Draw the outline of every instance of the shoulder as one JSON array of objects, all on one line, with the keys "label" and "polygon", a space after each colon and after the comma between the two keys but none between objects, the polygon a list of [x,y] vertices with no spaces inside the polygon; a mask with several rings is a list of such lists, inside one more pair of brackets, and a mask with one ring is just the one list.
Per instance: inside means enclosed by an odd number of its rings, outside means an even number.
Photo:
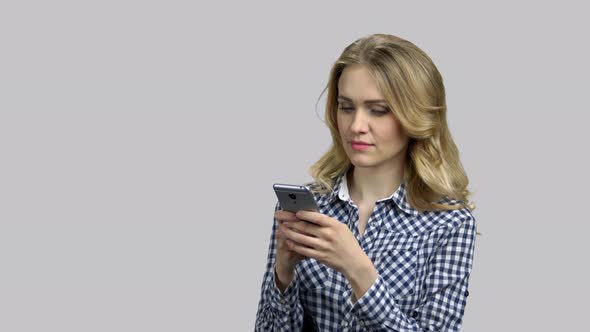
[{"label": "shoulder", "polygon": [[449,215],[448,222],[446,229],[446,238],[462,239],[458,242],[465,244],[473,242],[477,233],[476,228],[476,220],[471,210],[461,201],[454,199],[448,199],[447,201],[449,205],[455,205],[461,208],[447,211]]},{"label": "shoulder", "polygon": [[447,219],[454,225],[457,226],[464,223],[475,223],[475,218],[471,210],[466,206],[464,202],[456,199],[446,197],[438,201],[439,203],[456,207],[456,209],[443,211],[448,215]]},{"label": "shoulder", "polygon": [[422,231],[440,236],[444,236],[455,232],[459,229],[465,227],[471,229],[475,229],[475,218],[470,209],[461,201],[455,199],[445,198],[438,201],[437,203],[453,206],[456,208],[455,209],[445,210],[441,209],[432,211],[425,211],[418,213],[418,218]]},{"label": "shoulder", "polygon": [[460,252],[470,249],[475,241],[476,233],[476,220],[470,209],[464,205],[461,201],[448,199],[444,203],[450,205],[456,205],[458,209],[448,210],[440,210],[424,212],[420,215],[422,224],[427,224],[427,230],[423,235],[426,242],[431,244],[437,250],[443,250],[440,248],[449,248],[444,250],[452,250]]}]

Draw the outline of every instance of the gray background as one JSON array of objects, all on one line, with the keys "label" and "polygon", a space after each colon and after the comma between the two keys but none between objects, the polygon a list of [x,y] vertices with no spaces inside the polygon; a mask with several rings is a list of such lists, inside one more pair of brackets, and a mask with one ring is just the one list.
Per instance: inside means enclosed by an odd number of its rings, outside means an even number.
[{"label": "gray background", "polygon": [[589,276],[586,267],[588,161],[582,144],[587,141],[589,64],[587,9],[573,3],[548,4],[518,2],[473,4],[469,2],[407,4],[395,1],[356,2],[334,1],[261,1],[194,3],[187,1],[58,1],[44,2],[2,1],[0,13],[0,331],[253,331],[276,199],[271,187],[274,182],[299,183],[310,180],[306,169],[327,150],[331,139],[322,120],[325,97],[315,106],[332,64],[345,46],[361,36],[379,32],[398,35],[415,43],[430,55],[444,77],[448,99],[448,120],[469,177],[480,233],[464,324],[464,331],[574,330],[585,322]]}]

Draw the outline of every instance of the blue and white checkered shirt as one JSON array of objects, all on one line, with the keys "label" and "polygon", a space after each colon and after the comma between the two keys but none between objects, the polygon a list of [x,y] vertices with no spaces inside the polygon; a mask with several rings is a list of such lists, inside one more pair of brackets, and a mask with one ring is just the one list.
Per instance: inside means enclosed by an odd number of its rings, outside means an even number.
[{"label": "blue and white checkered shirt", "polygon": [[[276,254],[276,243],[275,234],[279,224],[274,220],[255,324],[255,331],[301,331],[305,314],[306,318],[311,318],[318,331],[456,331],[460,330],[468,293],[468,282],[472,267],[476,229],[475,219],[470,210],[466,208],[451,211],[417,212],[406,202],[405,182],[389,197],[376,202],[362,239],[358,231],[358,208],[349,197],[345,171],[336,180],[333,192],[324,195],[314,194],[321,213],[346,223],[380,274],[363,296],[353,303],[351,297],[353,293],[348,280],[339,272],[311,258],[304,259],[297,264],[292,282],[282,295],[275,282],[274,266]],[[445,199],[441,201],[450,204],[459,204],[457,200]],[[277,201],[275,211],[281,208]]]}]

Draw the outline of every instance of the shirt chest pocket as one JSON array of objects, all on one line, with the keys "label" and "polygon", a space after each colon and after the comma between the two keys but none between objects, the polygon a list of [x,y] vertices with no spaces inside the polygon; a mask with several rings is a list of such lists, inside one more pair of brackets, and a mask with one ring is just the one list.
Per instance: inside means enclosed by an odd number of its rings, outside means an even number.
[{"label": "shirt chest pocket", "polygon": [[415,293],[418,267],[418,260],[415,246],[416,242],[414,236],[410,234],[398,233],[388,233],[379,239],[371,250],[368,256],[371,258],[381,277],[387,284],[391,296],[396,299],[400,299]]}]

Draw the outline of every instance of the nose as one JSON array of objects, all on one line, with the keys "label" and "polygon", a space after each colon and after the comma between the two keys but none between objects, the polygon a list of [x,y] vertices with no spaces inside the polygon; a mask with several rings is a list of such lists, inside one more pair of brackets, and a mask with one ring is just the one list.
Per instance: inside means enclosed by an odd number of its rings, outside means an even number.
[{"label": "nose", "polygon": [[361,110],[357,110],[354,114],[353,121],[351,125],[351,130],[356,133],[365,133],[368,131],[368,127],[369,123],[368,118],[365,113],[367,113]]}]

